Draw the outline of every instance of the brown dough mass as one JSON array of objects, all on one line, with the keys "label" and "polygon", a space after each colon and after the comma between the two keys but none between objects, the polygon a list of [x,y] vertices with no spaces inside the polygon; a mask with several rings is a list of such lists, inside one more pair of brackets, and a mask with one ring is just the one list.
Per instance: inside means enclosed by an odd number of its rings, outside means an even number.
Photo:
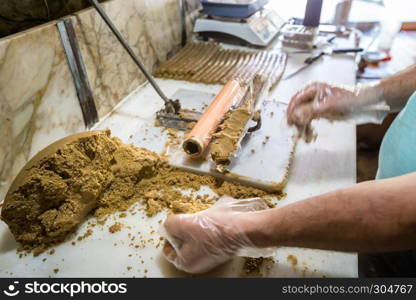
[{"label": "brown dough mass", "polygon": [[[108,190],[128,188],[126,182],[133,182],[141,178],[152,175],[155,171],[155,167],[159,162],[158,156],[143,149],[124,146],[118,139],[110,137],[108,133],[81,138],[62,147],[51,155],[39,161],[29,169],[27,174],[16,190],[5,200],[1,214],[2,220],[6,222],[17,241],[25,247],[41,250],[47,245],[61,241],[83,221],[89,212],[108,201]],[[124,180],[126,184],[120,184]]]},{"label": "brown dough mass", "polygon": [[243,132],[245,126],[249,120],[251,116],[250,112],[246,107],[242,107],[231,111],[220,126],[219,132],[214,135],[215,138],[211,145],[210,151],[212,159],[214,160],[216,164],[229,164],[231,155],[236,151],[238,146],[238,142]]},{"label": "brown dough mass", "polygon": [[261,90],[265,87],[267,80],[263,77],[257,74],[250,83],[238,108],[232,110],[225,116],[224,120],[220,126],[218,131],[214,136],[214,141],[212,142],[210,150],[213,161],[218,165],[225,165],[229,164],[232,156],[238,148],[240,140],[243,136],[245,128],[251,118],[258,120],[260,117],[260,111],[254,111],[255,107],[261,96]]}]

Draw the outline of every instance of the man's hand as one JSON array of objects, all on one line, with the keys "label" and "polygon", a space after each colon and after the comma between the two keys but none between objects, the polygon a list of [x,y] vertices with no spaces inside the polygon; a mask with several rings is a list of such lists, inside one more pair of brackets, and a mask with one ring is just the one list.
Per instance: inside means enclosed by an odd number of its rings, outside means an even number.
[{"label": "man's hand", "polygon": [[[366,111],[379,110],[372,108],[367,108],[383,102],[383,90],[381,86],[377,84],[358,85],[355,87],[349,87],[339,86],[327,83],[315,82],[308,85],[294,95],[289,104],[287,112],[287,117],[289,125],[296,125],[300,127],[309,125],[313,119],[326,118],[331,120],[347,118],[358,112]],[[382,111],[386,111],[385,106]]]},{"label": "man's hand", "polygon": [[241,218],[242,215],[254,211],[269,208],[263,200],[259,199],[236,200],[231,198],[221,198],[215,205],[208,209],[194,214],[170,215],[163,224],[167,241],[163,250],[165,257],[179,269],[191,273],[203,273],[227,261],[237,254],[238,251],[246,247],[255,247],[246,234],[248,226],[247,218]]}]

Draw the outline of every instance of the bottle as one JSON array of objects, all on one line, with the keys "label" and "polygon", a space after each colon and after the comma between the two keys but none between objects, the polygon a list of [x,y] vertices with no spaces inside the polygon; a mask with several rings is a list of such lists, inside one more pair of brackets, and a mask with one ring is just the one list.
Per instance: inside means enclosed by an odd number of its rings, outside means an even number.
[{"label": "bottle", "polygon": [[381,27],[379,35],[378,44],[378,50],[386,55],[386,58],[383,60],[391,60],[391,49],[395,38],[401,27],[401,23],[398,18],[394,13],[394,10],[390,9],[385,5],[380,23]]},{"label": "bottle", "polygon": [[333,20],[333,24],[336,25],[347,25],[349,16],[351,10],[352,0],[341,0],[340,2],[339,0],[335,8],[335,14]]}]

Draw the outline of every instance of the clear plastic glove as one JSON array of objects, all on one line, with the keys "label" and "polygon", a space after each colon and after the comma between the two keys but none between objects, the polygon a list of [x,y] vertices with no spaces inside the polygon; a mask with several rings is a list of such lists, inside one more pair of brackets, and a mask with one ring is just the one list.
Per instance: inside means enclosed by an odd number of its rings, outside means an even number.
[{"label": "clear plastic glove", "polygon": [[348,119],[353,119],[360,123],[362,122],[373,123],[381,123],[385,116],[389,112],[389,108],[385,103],[383,97],[383,90],[380,84],[368,84],[358,85],[354,87],[347,87],[327,83],[315,82],[306,86],[292,97],[287,112],[287,118],[289,125],[295,125],[299,127],[308,126],[313,119],[326,118],[331,120]]},{"label": "clear plastic glove", "polygon": [[189,273],[204,273],[225,262],[237,255],[252,256],[266,256],[271,254],[275,250],[270,248],[258,250],[256,255],[249,254],[255,247],[246,234],[244,220],[241,216],[252,211],[262,210],[268,208],[267,204],[264,200],[257,198],[241,200],[237,200],[223,197],[219,200],[209,209],[193,214],[185,214],[168,216],[161,229],[161,235],[167,239],[163,251],[165,257],[179,269]]}]

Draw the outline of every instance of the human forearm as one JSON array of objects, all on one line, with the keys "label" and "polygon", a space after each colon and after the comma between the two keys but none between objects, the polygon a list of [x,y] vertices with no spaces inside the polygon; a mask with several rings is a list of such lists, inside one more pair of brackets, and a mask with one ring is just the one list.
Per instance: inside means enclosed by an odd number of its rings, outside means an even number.
[{"label": "human forearm", "polygon": [[[326,118],[331,119],[354,118],[354,115],[364,113],[368,119],[375,123],[382,122],[387,112],[396,112],[401,110],[405,105],[410,96],[416,89],[416,65],[405,70],[394,75],[381,80],[377,82],[361,84],[348,87],[335,85],[329,83],[315,82],[306,86],[298,92],[292,97],[287,110],[287,120],[290,125],[296,125],[301,128],[309,124],[313,119]],[[384,101],[389,107],[383,105]]]},{"label": "human forearm", "polygon": [[314,248],[331,250],[364,252],[387,251],[410,249],[416,249],[416,173],[391,179],[367,182],[312,198],[279,208],[260,212],[250,213],[245,222],[249,238],[259,247],[278,246],[288,246]]},{"label": "human forearm", "polygon": [[355,88],[355,98],[357,102],[356,104],[358,108],[368,105],[380,103],[384,100],[388,106],[389,105],[391,112],[398,112],[405,106],[409,98],[416,89],[416,64],[400,72],[385,78],[377,82],[373,82],[368,84],[357,85]]}]

